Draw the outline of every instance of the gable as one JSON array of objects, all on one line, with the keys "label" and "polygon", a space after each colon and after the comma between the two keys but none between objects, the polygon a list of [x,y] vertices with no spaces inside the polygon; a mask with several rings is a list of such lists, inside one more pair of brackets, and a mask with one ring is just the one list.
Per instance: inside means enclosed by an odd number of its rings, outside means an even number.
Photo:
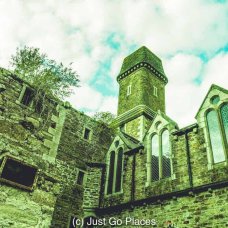
[{"label": "gable", "polygon": [[166,115],[163,113],[159,111],[156,116],[149,130],[146,135],[150,135],[155,132],[156,132],[161,130],[159,129],[166,128],[170,131],[176,129],[178,129],[178,127],[177,123],[170,118]]},{"label": "gable", "polygon": [[198,121],[199,123],[199,119],[202,113],[204,113],[211,105],[211,99],[216,95],[218,95],[220,100],[219,102],[223,103],[224,101],[228,101],[228,90],[225,89],[217,85],[213,84],[210,88],[201,105],[195,117]]}]

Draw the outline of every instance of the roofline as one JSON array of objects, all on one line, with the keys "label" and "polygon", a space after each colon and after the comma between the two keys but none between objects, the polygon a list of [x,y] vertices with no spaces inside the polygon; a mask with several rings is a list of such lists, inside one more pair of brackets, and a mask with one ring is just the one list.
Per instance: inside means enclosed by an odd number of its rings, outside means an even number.
[{"label": "roofline", "polygon": [[215,84],[212,84],[209,89],[205,97],[204,98],[203,102],[201,103],[200,107],[197,112],[195,116],[196,119],[198,115],[207,97],[210,92],[213,88],[217,88],[217,89],[222,91],[228,94],[228,90],[219,86]]}]

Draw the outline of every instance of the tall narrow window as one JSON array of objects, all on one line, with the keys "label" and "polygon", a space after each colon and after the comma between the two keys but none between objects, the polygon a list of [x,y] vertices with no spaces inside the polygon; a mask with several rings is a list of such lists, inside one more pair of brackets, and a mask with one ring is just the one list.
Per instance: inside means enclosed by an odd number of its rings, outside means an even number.
[{"label": "tall narrow window", "polygon": [[[221,131],[220,127],[217,112],[214,110],[212,110],[208,112],[206,116],[208,126],[209,136],[211,144],[212,151],[214,162],[215,163],[225,161],[225,156],[224,149],[222,143],[222,138]],[[225,115],[227,115],[226,113]]]},{"label": "tall narrow window", "polygon": [[123,148],[120,148],[113,151],[110,153],[109,162],[109,169],[107,183],[107,188],[106,192],[107,194],[111,194],[121,192],[122,188],[122,184],[123,160]]},{"label": "tall narrow window", "polygon": [[115,192],[119,192],[121,190],[122,170],[123,153],[123,149],[121,147],[118,152],[117,159],[116,177],[115,188]]},{"label": "tall narrow window", "polygon": [[90,138],[91,130],[87,128],[85,128],[84,131],[84,139],[89,140]]},{"label": "tall narrow window", "polygon": [[131,93],[131,85],[128,85],[127,90],[127,95],[128,97]]},{"label": "tall narrow window", "polygon": [[27,106],[29,106],[31,104],[34,97],[34,92],[31,88],[27,87],[26,88],[24,94],[22,98],[21,103]]},{"label": "tall narrow window", "polygon": [[224,129],[226,141],[227,144],[228,142],[228,104],[226,104],[222,106],[220,110],[221,111],[222,123]]},{"label": "tall narrow window", "polygon": [[163,178],[170,177],[171,175],[171,158],[170,149],[169,134],[168,130],[164,130],[162,134],[162,176]]},{"label": "tall narrow window", "polygon": [[109,172],[108,181],[107,194],[112,194],[113,184],[114,177],[114,173],[115,157],[115,153],[113,150],[110,154],[109,167]]},{"label": "tall narrow window", "polygon": [[157,97],[158,96],[157,93],[157,87],[153,86],[153,95]]},{"label": "tall narrow window", "polygon": [[84,177],[84,172],[83,171],[79,171],[78,173],[77,184],[79,185],[83,185]]},{"label": "tall narrow window", "polygon": [[154,135],[152,138],[152,162],[151,160],[152,164],[151,164],[152,166],[152,181],[156,181],[159,180],[159,146],[158,135]]}]

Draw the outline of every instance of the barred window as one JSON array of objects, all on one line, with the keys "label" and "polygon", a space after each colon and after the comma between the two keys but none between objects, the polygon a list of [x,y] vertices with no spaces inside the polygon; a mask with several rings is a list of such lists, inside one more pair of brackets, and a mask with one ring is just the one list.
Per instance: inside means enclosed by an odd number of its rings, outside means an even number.
[{"label": "barred window", "polygon": [[164,130],[162,134],[162,176],[163,178],[170,177],[171,175],[171,158],[170,147],[169,134],[168,130]]},{"label": "barred window", "polygon": [[152,144],[151,149],[152,147],[151,166],[151,177],[152,181],[157,181],[163,178],[171,177],[171,155],[170,148],[169,131],[166,129],[159,132],[163,132],[162,133],[158,135],[157,134],[152,137]]},{"label": "barred window", "polygon": [[[208,132],[208,133],[210,144],[212,155],[213,163],[217,163],[222,162],[226,160],[226,152],[228,137],[228,104],[226,103],[220,107],[220,109],[215,108],[207,112],[206,117]],[[213,102],[213,104],[218,104],[215,102]],[[218,99],[216,96],[214,99]]]},{"label": "barred window", "polygon": [[123,149],[121,148],[117,149],[119,150],[113,151],[111,152],[109,158],[109,168],[108,175],[107,190],[107,194],[111,194],[116,193],[121,191],[122,187],[122,178],[123,160]]},{"label": "barred window", "polygon": [[152,138],[152,162],[151,160],[152,164],[152,181],[156,181],[159,180],[159,146],[158,135],[154,135]]}]

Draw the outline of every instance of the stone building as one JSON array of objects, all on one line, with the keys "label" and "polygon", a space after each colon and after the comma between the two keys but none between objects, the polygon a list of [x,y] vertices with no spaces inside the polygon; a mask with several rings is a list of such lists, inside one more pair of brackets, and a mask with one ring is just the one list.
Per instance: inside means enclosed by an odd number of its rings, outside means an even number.
[{"label": "stone building", "polygon": [[118,78],[119,89],[118,115],[109,127],[75,110],[67,103],[62,102],[50,97],[46,97],[40,102],[36,97],[37,90],[5,69],[0,70],[0,193],[0,227],[80,227],[84,222],[84,227],[90,227],[85,224],[93,220],[94,226],[103,227],[200,227],[227,227],[228,201],[227,187],[228,183],[228,90],[212,84],[195,117],[197,121],[193,124],[180,129],[177,123],[166,115],[165,104],[165,87],[168,81],[160,59],[144,46],[124,59]]}]

